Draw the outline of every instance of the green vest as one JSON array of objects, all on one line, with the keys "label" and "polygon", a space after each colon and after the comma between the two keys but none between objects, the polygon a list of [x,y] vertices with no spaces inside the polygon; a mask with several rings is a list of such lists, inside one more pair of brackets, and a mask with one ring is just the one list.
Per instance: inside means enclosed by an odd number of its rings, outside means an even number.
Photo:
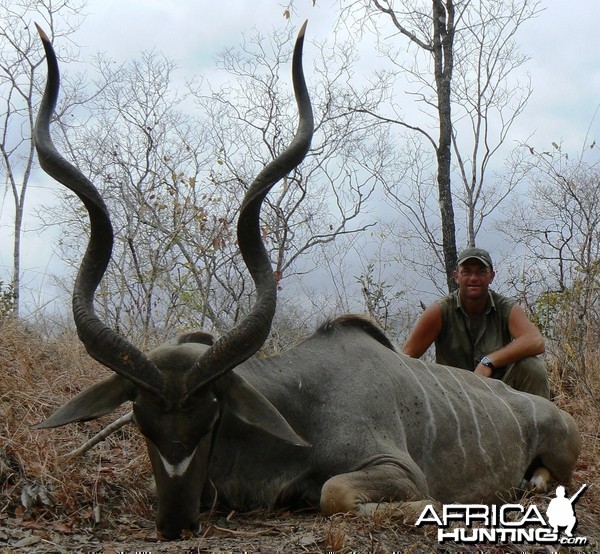
[{"label": "green vest", "polygon": [[[474,371],[481,358],[511,342],[512,338],[509,331],[509,315],[516,301],[489,290],[489,301],[484,314],[479,317],[469,316],[465,311],[457,290],[443,298],[437,301],[442,311],[442,329],[435,342],[436,350],[436,361],[441,364]],[[497,368],[493,376],[501,378],[505,368]]]}]

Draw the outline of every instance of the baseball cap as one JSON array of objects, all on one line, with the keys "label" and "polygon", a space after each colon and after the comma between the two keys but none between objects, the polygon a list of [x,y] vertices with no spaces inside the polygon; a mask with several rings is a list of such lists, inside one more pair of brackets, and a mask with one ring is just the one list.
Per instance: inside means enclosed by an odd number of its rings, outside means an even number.
[{"label": "baseball cap", "polygon": [[480,261],[487,267],[493,268],[492,260],[490,254],[486,250],[479,248],[471,247],[464,250],[459,254],[458,258],[457,265],[460,265],[468,259],[474,258]]}]

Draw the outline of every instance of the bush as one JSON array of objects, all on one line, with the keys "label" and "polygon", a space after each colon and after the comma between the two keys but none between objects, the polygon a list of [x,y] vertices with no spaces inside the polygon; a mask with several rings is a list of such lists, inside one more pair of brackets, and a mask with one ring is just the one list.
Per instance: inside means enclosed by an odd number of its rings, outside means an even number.
[{"label": "bush", "polygon": [[16,297],[15,293],[11,284],[6,284],[0,280],[0,320],[5,319],[14,315],[15,303]]}]

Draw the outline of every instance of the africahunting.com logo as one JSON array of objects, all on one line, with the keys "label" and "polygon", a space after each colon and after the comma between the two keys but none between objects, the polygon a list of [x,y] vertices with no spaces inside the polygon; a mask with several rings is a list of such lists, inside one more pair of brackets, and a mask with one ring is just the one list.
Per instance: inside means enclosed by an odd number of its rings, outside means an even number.
[{"label": "africahunting.com logo", "polygon": [[425,507],[416,522],[417,528],[426,525],[438,525],[438,543],[453,542],[457,544],[491,543],[496,544],[508,543],[519,544],[557,544],[573,546],[587,545],[587,537],[573,535],[577,520],[574,508],[574,503],[588,486],[584,484],[572,497],[566,497],[564,486],[559,486],[556,490],[556,497],[550,501],[544,516],[536,505],[524,506],[520,504],[489,505],[475,504],[445,504],[439,514],[431,503]]}]

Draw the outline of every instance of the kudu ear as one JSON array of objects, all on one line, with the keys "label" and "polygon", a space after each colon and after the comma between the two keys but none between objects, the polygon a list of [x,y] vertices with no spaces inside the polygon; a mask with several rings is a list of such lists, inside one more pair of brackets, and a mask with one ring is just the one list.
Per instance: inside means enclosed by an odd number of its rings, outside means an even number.
[{"label": "kudu ear", "polygon": [[41,429],[59,427],[70,423],[95,419],[110,413],[125,402],[134,398],[136,389],[135,385],[128,380],[118,375],[114,375],[81,392],[61,407],[47,419],[32,428]]},{"label": "kudu ear", "polygon": [[215,383],[220,392],[220,397],[226,408],[230,410],[234,415],[247,424],[257,427],[274,436],[294,445],[306,447],[312,446],[295,433],[287,421],[275,407],[259,392],[242,377],[233,371],[219,378]]}]

